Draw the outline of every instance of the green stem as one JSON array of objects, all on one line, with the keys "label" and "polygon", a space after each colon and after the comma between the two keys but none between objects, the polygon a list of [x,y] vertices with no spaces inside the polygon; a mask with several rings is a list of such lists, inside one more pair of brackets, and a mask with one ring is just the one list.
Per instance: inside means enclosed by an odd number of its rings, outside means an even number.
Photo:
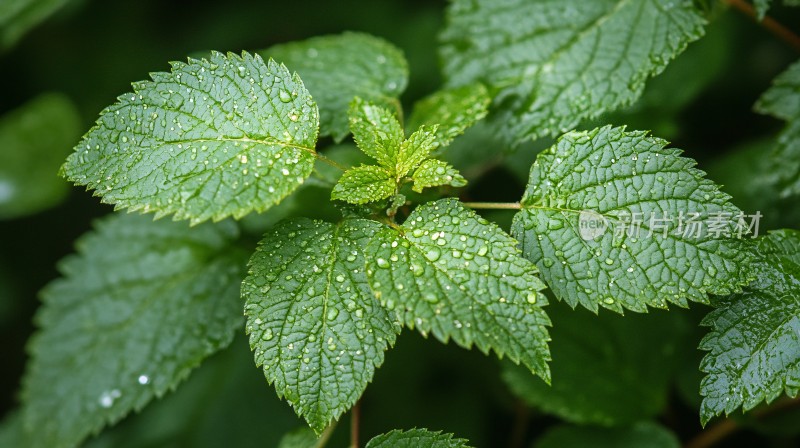
[{"label": "green stem", "polygon": [[346,171],[348,167],[345,167],[337,162],[329,158],[318,152],[314,152],[317,159],[329,165],[342,171]]},{"label": "green stem", "polygon": [[522,208],[519,202],[508,203],[494,202],[464,202],[463,205],[470,208],[475,209],[483,209],[506,210],[519,210]]}]

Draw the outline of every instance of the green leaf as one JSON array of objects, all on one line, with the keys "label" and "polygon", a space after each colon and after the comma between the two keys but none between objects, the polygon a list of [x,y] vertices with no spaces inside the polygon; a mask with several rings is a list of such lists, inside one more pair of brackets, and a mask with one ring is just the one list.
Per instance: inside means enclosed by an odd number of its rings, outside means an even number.
[{"label": "green leaf", "polygon": [[666,428],[654,422],[643,421],[632,426],[621,428],[603,428],[562,425],[550,430],[535,443],[535,448],[582,448],[586,447],[601,448],[678,448],[682,445],[676,435]]},{"label": "green leaf", "polygon": [[355,96],[388,108],[395,108],[399,106],[397,97],[404,91],[408,81],[408,66],[402,52],[396,47],[382,39],[363,33],[346,32],[339,35],[323,36],[274,46],[259,53],[266,58],[270,57],[297,71],[319,107],[320,113],[320,132],[322,136],[331,135],[338,143],[349,134],[347,115],[349,104]]},{"label": "green leaf", "polygon": [[434,432],[423,429],[413,429],[406,431],[394,430],[384,434],[375,437],[367,443],[366,448],[468,448],[467,441],[463,439],[453,439],[453,434],[444,434],[440,432]]},{"label": "green leaf", "polygon": [[228,216],[239,218],[253,211],[264,211],[294,191],[310,174],[314,164],[318,125],[317,108],[299,77],[273,61],[265,63],[260,57],[244,53],[240,56],[230,53],[226,56],[216,52],[207,60],[189,59],[188,63],[173,63],[172,73],[151,73],[152,81],[134,83],[134,93],[119,96],[118,102],[104,110],[95,127],[88,132],[64,165],[63,171],[71,181],[94,190],[105,202],[133,210],[154,211],[159,216],[174,214],[176,219],[190,219],[193,224],[209,219],[220,220]]},{"label": "green leaf", "polygon": [[436,140],[436,134],[438,127],[436,124],[430,127],[423,125],[416,131],[409,136],[406,140],[402,142],[398,150],[396,171],[397,177],[401,177],[405,176],[413,169],[429,157],[432,151],[438,147]]},{"label": "green leaf", "polygon": [[352,101],[349,111],[349,123],[355,142],[363,152],[376,160],[385,168],[394,170],[397,163],[397,150],[404,140],[403,130],[398,120],[390,110],[366,101],[357,97]]},{"label": "green leaf", "polygon": [[472,83],[460,87],[438,91],[416,102],[407,124],[408,129],[416,129],[423,125],[431,126],[439,125],[435,135],[439,148],[449,145],[455,137],[463,134],[465,130],[486,116],[491,99],[485,86],[479,83]]},{"label": "green leaf", "polygon": [[262,366],[267,379],[307,422],[318,433],[356,402],[371,379],[375,370],[383,361],[383,352],[393,344],[400,327],[374,298],[369,288],[365,271],[364,245],[382,226],[376,222],[364,220],[347,220],[337,225],[305,219],[296,219],[280,224],[266,235],[250,262],[250,272],[242,286],[242,293],[246,300],[247,329],[257,365]]},{"label": "green leaf", "polygon": [[377,233],[366,249],[373,256],[368,259],[367,271],[372,289],[386,307],[395,311],[406,326],[417,329],[424,335],[431,333],[444,343],[451,338],[460,346],[470,348],[475,344],[484,354],[492,350],[501,357],[506,356],[516,363],[521,362],[536,374],[549,381],[547,362],[550,358],[547,346],[549,320],[541,307],[548,302],[539,291],[545,287],[537,277],[535,266],[518,255],[517,242],[496,226],[481,218],[454,199],[444,199],[417,207],[399,230],[387,228]]},{"label": "green leaf", "polygon": [[592,310],[602,306],[618,312],[624,309],[645,313],[647,306],[666,309],[668,302],[687,307],[687,300],[708,303],[707,294],[728,294],[739,290],[751,277],[748,252],[738,234],[746,234],[748,220],[711,181],[705,179],[693,160],[679,156],[681,150],[665,148],[667,142],[637,131],[627,132],[622,128],[603,127],[587,132],[572,132],[565,135],[551,148],[539,154],[531,170],[529,183],[522,201],[522,209],[515,217],[511,232],[522,244],[524,255],[537,264],[545,280],[559,298],[574,306],[580,304]]},{"label": "green leaf", "polygon": [[441,52],[447,84],[453,87],[481,80],[498,93],[494,103],[499,106],[495,121],[503,134],[510,135],[517,141],[556,134],[575,127],[581,120],[633,103],[641,94],[648,78],[661,72],[670,60],[682,52],[688,44],[703,35],[704,19],[690,0],[584,0],[548,1],[511,0],[500,2],[489,0],[455,0],[448,10],[448,25],[443,34]]},{"label": "green leaf", "polygon": [[182,223],[159,221],[140,215],[112,215],[96,224],[96,230],[78,241],[78,255],[70,256],[59,265],[65,277],[51,283],[42,293],[44,304],[35,318],[40,330],[34,337],[29,348],[31,356],[24,382],[23,398],[25,423],[34,441],[33,446],[62,447],[74,446],[107,424],[115,423],[131,411],[143,408],[148,402],[174,388],[205,358],[230,343],[235,330],[242,324],[238,282],[243,276],[246,255],[231,245],[238,232],[231,222],[191,228]]},{"label": "green leaf", "polygon": [[61,94],[50,93],[39,96],[0,118],[0,202],[0,219],[7,219],[31,214],[51,207],[63,200],[68,192],[68,185],[57,176],[58,169],[64,159],[80,136],[80,118],[75,107],[69,99]]},{"label": "green leaf", "polygon": [[[755,0],[753,1],[756,11],[758,20],[762,20],[771,6],[772,0]],[[789,6],[800,6],[800,0],[783,0],[782,4]]]},{"label": "green leaf", "polygon": [[772,167],[776,175],[776,185],[784,197],[800,195],[800,61],[795,63],[773,81],[773,86],[765,92],[755,105],[756,111],[773,116],[788,122],[786,128],[779,134],[777,144],[771,158],[773,160]]},{"label": "green leaf", "polygon": [[429,159],[422,163],[412,176],[414,183],[413,190],[420,193],[426,188],[444,185],[449,185],[455,187],[463,187],[468,183],[455,168],[445,162],[434,159]]},{"label": "green leaf", "polygon": [[0,425],[0,446],[5,447],[25,447],[30,446],[29,438],[25,429],[21,411],[15,410],[6,414]]},{"label": "green leaf", "polygon": [[709,351],[701,365],[701,370],[707,373],[701,384],[700,394],[704,396],[701,408],[701,419],[704,424],[720,413],[730,414],[741,406],[745,411],[764,401],[770,402],[782,394],[796,397],[800,387],[800,285],[800,231],[784,230],[771,233],[759,239],[756,251],[758,257],[754,265],[758,280],[747,286],[740,294],[715,299],[712,303],[716,308],[704,318],[703,324],[712,328],[699,345],[701,349]]},{"label": "green leaf", "polygon": [[73,0],[4,0],[0,5],[0,50],[6,50],[12,47],[29,31],[71,2]]},{"label": "green leaf", "polygon": [[682,349],[688,345],[690,324],[681,313],[658,312],[625,316],[606,312],[596,315],[582,309],[573,310],[563,303],[554,303],[547,308],[552,321],[551,362],[552,384],[548,385],[525,369],[508,363],[504,363],[502,376],[512,392],[534,408],[572,423],[608,426],[625,425],[659,415],[666,405],[673,375]]},{"label": "green leaf", "polygon": [[308,428],[298,428],[285,435],[281,440],[277,448],[316,448],[318,445],[318,438],[312,430]]},{"label": "green leaf", "polygon": [[396,187],[395,180],[390,172],[381,167],[370,165],[362,165],[350,169],[345,172],[332,190],[331,198],[337,200],[342,200],[354,204],[363,204],[387,198],[393,195]]}]

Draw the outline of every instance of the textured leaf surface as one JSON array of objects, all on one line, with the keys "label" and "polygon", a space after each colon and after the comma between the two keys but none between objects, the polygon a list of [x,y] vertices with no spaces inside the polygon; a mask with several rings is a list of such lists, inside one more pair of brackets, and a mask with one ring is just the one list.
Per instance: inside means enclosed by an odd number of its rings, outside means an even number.
[{"label": "textured leaf surface", "polygon": [[553,323],[550,346],[551,356],[552,385],[548,385],[525,369],[508,363],[504,363],[503,378],[511,390],[532,407],[572,423],[608,426],[631,424],[660,414],[666,405],[673,375],[677,369],[678,354],[688,345],[690,325],[680,313],[660,312],[623,316],[607,312],[595,315],[584,309],[571,310],[565,303],[554,303],[547,308]]},{"label": "textured leaf surface", "polygon": [[238,233],[232,223],[209,224],[191,229],[186,224],[167,221],[152,222],[152,218],[139,215],[113,215],[97,223],[97,229],[78,241],[78,254],[65,259],[59,267],[65,277],[50,284],[42,293],[44,304],[35,318],[40,329],[30,345],[31,360],[24,381],[25,422],[34,439],[33,446],[59,447],[76,445],[88,435],[136,410],[175,387],[203,359],[229,343],[241,322],[241,304],[238,297],[239,279],[243,277],[246,255],[229,246]]},{"label": "textured leaf surface", "polygon": [[370,165],[362,165],[347,170],[341,177],[333,188],[331,197],[332,199],[341,200],[354,204],[362,204],[387,198],[393,194],[396,187],[395,180],[390,172],[381,167]]},{"label": "textured leaf surface", "polygon": [[436,140],[439,148],[449,145],[455,137],[459,136],[469,127],[486,116],[491,99],[485,86],[479,83],[473,83],[460,87],[438,91],[415,103],[412,113],[408,120],[407,129],[416,129],[423,125],[432,126],[437,124]]},{"label": "textured leaf surface", "polygon": [[800,290],[800,233],[791,229],[772,233],[760,239],[757,246],[758,260],[754,263],[757,279],[739,294],[713,300],[716,308],[702,322],[712,328],[701,343],[700,348],[709,351],[701,365],[701,370],[707,373],[701,384],[701,393],[704,397],[701,408],[701,418],[703,423],[722,413],[729,414],[742,406],[747,411],[763,401],[770,402],[784,393],[794,398],[800,389]]},{"label": "textured leaf surface", "polygon": [[443,45],[440,51],[449,85],[461,85],[481,80],[498,91],[495,101],[503,111],[495,118],[504,133],[510,133],[517,140],[556,134],[572,128],[582,120],[633,102],[641,95],[646,80],[659,72],[692,41],[702,36],[704,20],[690,0],[540,0],[536,1],[520,0],[456,0],[448,11],[449,23],[442,36]]},{"label": "textured leaf surface", "polygon": [[777,185],[783,196],[795,196],[800,195],[800,62],[797,62],[776,78],[773,82],[773,86],[764,93],[755,106],[758,112],[774,116],[788,122],[786,127],[779,135],[775,150],[771,157],[773,161],[773,169],[776,174]]},{"label": "textured leaf surface", "polygon": [[522,201],[523,210],[515,216],[512,233],[522,244],[524,255],[537,264],[545,280],[559,298],[574,306],[580,304],[592,310],[601,306],[620,312],[626,309],[644,312],[648,306],[666,308],[669,302],[687,307],[687,300],[707,303],[707,293],[728,294],[738,290],[751,276],[748,270],[749,255],[743,240],[737,238],[740,211],[729,202],[729,197],[694,167],[694,161],[680,156],[680,150],[665,148],[666,142],[639,132],[627,132],[622,128],[605,127],[586,132],[569,132],[549,149],[539,154],[531,170],[529,183]]},{"label": "textured leaf surface", "polygon": [[421,193],[423,189],[436,186],[447,185],[455,187],[461,187],[465,186],[467,182],[455,168],[445,162],[434,159],[429,159],[422,163],[412,176],[414,183],[413,190]]},{"label": "textured leaf surface", "polygon": [[394,430],[388,433],[377,436],[367,443],[366,448],[468,448],[467,441],[463,439],[454,439],[452,434],[444,434],[440,432],[434,432],[423,429],[413,429],[406,431]]},{"label": "textured leaf surface", "polygon": [[613,428],[604,428],[573,426],[559,426],[549,431],[537,441],[534,448],[583,448],[587,447],[600,448],[677,448],[681,446],[679,439],[672,432],[660,425],[652,422],[641,422],[629,427]]},{"label": "textured leaf surface", "polygon": [[397,176],[400,177],[407,175],[411,170],[430,157],[432,151],[438,147],[436,140],[437,124],[430,127],[423,125],[405,140],[400,146],[398,152],[396,172]]},{"label": "textured leaf surface", "polygon": [[122,208],[156,212],[159,216],[173,214],[178,219],[190,219],[194,223],[210,219],[219,220],[228,216],[241,217],[252,211],[264,211],[295,190],[310,174],[313,167],[319,120],[317,108],[297,75],[291,75],[286,68],[272,61],[266,63],[258,56],[213,53],[208,60],[189,59],[188,63],[173,63],[172,73],[151,73],[152,81],[134,83],[134,93],[120,96],[117,102],[103,111],[95,127],[86,134],[64,166],[65,175],[75,183],[92,189],[107,202]]},{"label": "textured leaf surface", "polygon": [[349,118],[350,128],[357,145],[363,152],[376,160],[384,167],[394,169],[397,163],[397,151],[404,139],[403,130],[398,120],[390,110],[357,97],[352,103],[349,110]]},{"label": "textured leaf surface", "polygon": [[349,133],[347,113],[350,102],[357,96],[390,109],[398,107],[397,97],[404,91],[408,81],[408,66],[402,52],[396,47],[382,39],[367,34],[347,32],[339,35],[316,37],[302,41],[277,45],[261,52],[261,56],[272,58],[298,72],[320,109],[320,135],[332,135],[336,141],[341,141]]},{"label": "textured leaf surface", "polygon": [[22,36],[45,20],[64,6],[73,0],[4,0],[0,5],[0,50],[5,50],[13,47]]},{"label": "textured leaf surface", "polygon": [[425,334],[431,333],[444,343],[452,338],[459,345],[469,348],[475,345],[486,354],[491,350],[517,363],[521,362],[536,374],[549,381],[549,372],[546,362],[550,359],[547,346],[549,321],[541,306],[546,305],[546,297],[539,292],[544,286],[537,276],[535,266],[519,256],[516,241],[498,228],[464,207],[456,199],[445,199],[420,206],[410,215],[400,230],[384,229],[376,234],[366,251],[374,256],[368,260],[367,271],[372,289],[386,307],[395,311],[404,324]]},{"label": "textured leaf surface", "polygon": [[68,98],[59,94],[43,94],[0,118],[0,191],[0,218],[11,218],[37,212],[53,206],[62,200],[68,191],[68,185],[57,176],[58,169],[74,144],[80,137],[80,120],[77,110]]},{"label": "textured leaf surface", "polygon": [[376,222],[363,220],[347,220],[337,225],[304,219],[285,221],[266,235],[250,262],[250,272],[242,287],[242,293],[246,300],[247,329],[257,365],[262,366],[268,380],[307,422],[318,433],[357,401],[371,379],[375,369],[383,362],[383,353],[394,341],[400,327],[385,309],[381,308],[369,288],[365,271],[364,245],[382,226]]}]

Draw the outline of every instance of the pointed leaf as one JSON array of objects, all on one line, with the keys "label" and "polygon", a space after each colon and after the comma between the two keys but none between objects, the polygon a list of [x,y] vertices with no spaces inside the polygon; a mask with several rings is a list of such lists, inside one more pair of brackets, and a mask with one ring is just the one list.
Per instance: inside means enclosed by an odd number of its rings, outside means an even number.
[{"label": "pointed leaf", "polygon": [[83,237],[77,244],[79,254],[67,258],[59,266],[65,277],[55,281],[42,292],[44,304],[35,318],[40,329],[30,344],[31,359],[24,381],[25,424],[34,440],[33,446],[62,447],[74,446],[106,425],[115,423],[131,411],[140,409],[153,399],[176,387],[203,359],[229,344],[235,331],[241,324],[241,305],[238,295],[238,280],[243,277],[246,255],[230,245],[238,232],[231,222],[190,228],[185,224],[165,220],[153,222],[151,217],[138,215],[112,215],[96,224],[96,230]]},{"label": "pointed leaf", "polygon": [[398,177],[405,176],[422,162],[429,157],[432,151],[438,147],[436,140],[436,134],[438,127],[436,124],[430,127],[423,125],[403,142],[400,146],[398,151],[396,172]]},{"label": "pointed leaf", "polygon": [[385,168],[394,170],[397,162],[397,150],[405,138],[399,122],[392,112],[385,108],[363,100],[357,97],[351,104],[349,111],[349,123],[354,139],[359,147],[363,152],[376,160]]},{"label": "pointed leaf", "polygon": [[368,260],[368,274],[372,289],[386,307],[395,311],[406,326],[417,329],[424,334],[430,333],[445,343],[451,338],[460,346],[470,348],[474,345],[487,354],[491,349],[501,357],[506,356],[516,363],[521,362],[536,374],[549,381],[549,372],[546,362],[550,359],[547,345],[549,320],[541,307],[547,303],[545,296],[538,292],[545,287],[538,278],[535,266],[519,256],[516,241],[500,229],[464,207],[456,199],[445,199],[420,206],[410,215],[400,230],[386,228],[377,234],[366,250],[374,256]]},{"label": "pointed leaf", "polygon": [[456,0],[448,10],[448,25],[443,34],[443,45],[440,51],[448,84],[454,87],[480,80],[499,92],[494,103],[501,106],[495,121],[503,134],[511,134],[516,141],[556,134],[575,127],[581,120],[633,103],[641,94],[648,78],[661,72],[670,60],[682,52],[689,42],[696,40],[703,34],[704,19],[691,0],[583,0],[549,1],[512,0],[500,2],[492,0]]},{"label": "pointed leaf", "polygon": [[120,96],[117,103],[105,109],[95,127],[86,134],[64,166],[63,171],[71,181],[94,190],[105,202],[133,210],[155,211],[158,216],[174,214],[176,219],[190,219],[194,224],[209,219],[219,220],[228,216],[241,217],[252,211],[264,211],[295,190],[310,174],[313,167],[318,128],[318,110],[298,76],[272,61],[266,63],[258,56],[215,53],[207,60],[189,59],[189,63],[173,63],[172,73],[151,73],[153,80],[135,83],[133,93]]},{"label": "pointed leaf", "polygon": [[349,169],[345,172],[338,181],[332,191],[331,198],[337,200],[342,200],[354,204],[363,204],[388,198],[394,194],[396,186],[395,180],[390,172],[383,168],[372,165],[363,165]]},{"label": "pointed leaf", "polygon": [[765,401],[771,402],[783,393],[795,398],[800,390],[800,276],[800,231],[784,230],[771,233],[759,239],[757,249],[758,257],[754,265],[758,280],[746,287],[742,293],[714,300],[712,304],[717,308],[707,315],[702,323],[712,328],[700,344],[700,348],[709,352],[702,361],[701,370],[707,373],[701,384],[700,394],[704,396],[701,408],[701,419],[704,424],[713,417],[722,413],[729,414],[741,407],[746,411]]},{"label": "pointed leaf", "polygon": [[387,108],[395,108],[399,103],[397,98],[404,90],[408,81],[408,66],[402,52],[396,47],[382,39],[363,33],[346,32],[342,34],[316,37],[301,41],[277,45],[259,53],[266,58],[271,57],[284,64],[291,70],[296,70],[319,106],[320,114],[320,132],[322,136],[331,135],[338,142],[344,139],[349,132],[347,113],[350,102],[357,96]]},{"label": "pointed leaf", "polygon": [[384,351],[394,343],[399,326],[374,298],[368,286],[365,271],[364,245],[382,226],[376,222],[364,220],[346,220],[337,225],[305,219],[297,219],[281,223],[266,235],[250,262],[250,272],[242,286],[242,293],[246,300],[247,329],[257,365],[262,366],[267,379],[318,434],[330,423],[355,403],[371,380],[375,369],[382,364]]},{"label": "pointed leaf", "polygon": [[0,192],[0,219],[12,218],[37,212],[49,208],[63,200],[68,191],[68,184],[57,176],[58,169],[71,148],[80,137],[80,117],[75,107],[69,99],[63,95],[50,93],[39,96],[0,118]]},{"label": "pointed leaf", "polygon": [[445,162],[434,159],[428,159],[414,172],[412,178],[414,182],[413,190],[420,193],[426,188],[437,186],[448,185],[455,187],[463,187],[468,183],[455,168]]},{"label": "pointed leaf", "polygon": [[749,255],[739,234],[744,235],[748,229],[741,227],[743,215],[705,174],[694,167],[695,161],[680,156],[680,150],[665,148],[666,142],[636,131],[627,132],[622,128],[605,127],[586,132],[567,133],[551,148],[539,154],[531,170],[529,183],[522,201],[522,210],[515,216],[512,234],[521,241],[524,255],[537,264],[545,280],[559,298],[574,306],[580,304],[592,310],[602,306],[621,313],[625,309],[644,312],[649,306],[666,309],[668,302],[687,307],[687,300],[707,303],[707,293],[728,294],[736,291],[752,277],[748,269]]},{"label": "pointed leaf", "polygon": [[388,433],[377,436],[367,443],[366,448],[469,448],[465,439],[454,439],[452,434],[444,434],[440,432],[434,432],[423,429],[413,429],[406,431],[394,430]]},{"label": "pointed leaf", "polygon": [[439,149],[450,144],[454,138],[464,133],[464,131],[478,121],[486,116],[491,99],[485,86],[479,83],[473,83],[460,87],[438,91],[420,100],[415,104],[407,125],[408,129],[416,129],[423,125],[439,125],[435,134]]}]

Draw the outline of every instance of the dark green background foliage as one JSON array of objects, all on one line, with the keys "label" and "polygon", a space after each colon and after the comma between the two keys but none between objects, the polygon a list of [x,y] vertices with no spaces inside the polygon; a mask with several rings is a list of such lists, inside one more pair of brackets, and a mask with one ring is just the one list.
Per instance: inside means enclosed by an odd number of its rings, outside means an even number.
[{"label": "dark green background foliage", "polygon": [[[107,369],[135,381],[147,360],[158,356],[165,372],[187,379],[171,392],[172,382],[137,378],[150,389],[120,401],[140,411],[109,418],[119,423],[84,441],[84,447],[236,446],[309,446],[315,438],[306,423],[322,431],[331,415],[344,415],[328,446],[346,446],[348,413],[359,394],[345,389],[332,400],[336,409],[303,402],[294,409],[274,393],[292,401],[292,372],[269,370],[273,324],[244,321],[257,317],[267,320],[282,309],[263,280],[280,269],[266,264],[291,262],[271,255],[300,225],[332,254],[368,240],[377,257],[405,256],[395,269],[382,272],[380,259],[360,254],[354,265],[314,255],[324,270],[313,282],[368,263],[363,283],[349,278],[335,298],[339,308],[331,315],[304,315],[310,329],[320,320],[337,320],[319,332],[322,341],[354,326],[344,288],[357,288],[360,302],[378,330],[352,349],[366,356],[346,361],[376,370],[371,383],[369,374],[351,379],[356,392],[365,390],[361,400],[361,444],[374,448],[394,446],[676,447],[703,434],[702,419],[728,411],[738,433],[718,446],[795,446],[800,443],[800,411],[783,393],[797,394],[798,384],[772,379],[766,387],[746,387],[729,368],[736,356],[763,356],[741,347],[719,354],[729,335],[760,333],[747,326],[799,315],[797,233],[778,233],[760,242],[754,269],[762,279],[734,295],[712,298],[706,292],[725,294],[746,282],[749,273],[733,260],[726,278],[715,269],[685,298],[661,283],[612,303],[580,284],[529,292],[527,301],[513,279],[488,284],[511,292],[508,305],[519,315],[521,340],[503,345],[441,324],[423,292],[437,289],[423,282],[418,295],[398,294],[391,283],[395,278],[416,285],[411,271],[456,272],[461,261],[444,256],[438,265],[425,252],[436,245],[411,236],[414,223],[404,223],[398,230],[353,218],[341,234],[351,239],[334,244],[339,229],[315,230],[310,219],[338,222],[342,213],[329,201],[339,172],[316,162],[315,174],[297,192],[265,213],[213,225],[207,222],[184,234],[183,224],[163,220],[141,233],[138,226],[152,217],[117,216],[104,224],[91,223],[113,211],[81,187],[72,188],[55,173],[101,110],[132,90],[130,82],[147,79],[148,72],[170,72],[169,61],[208,57],[209,51],[260,52],[292,67],[292,46],[272,46],[349,30],[385,38],[404,52],[409,80],[398,102],[391,94],[404,89],[403,63],[375,75],[393,80],[390,86],[375,80],[350,87],[390,115],[405,110],[406,135],[421,126],[419,146],[426,146],[415,162],[401,170],[382,162],[369,170],[410,171],[422,162],[458,170],[470,183],[464,188],[459,176],[440,189],[466,201],[520,201],[526,206],[551,199],[537,196],[528,183],[556,171],[553,160],[570,149],[570,139],[540,156],[541,168],[530,174],[531,165],[563,127],[636,140],[618,127],[647,131],[669,141],[730,196],[733,205],[711,183],[702,183],[721,209],[760,210],[762,235],[766,229],[798,228],[798,104],[779,100],[800,85],[797,75],[784,75],[779,90],[752,108],[774,79],[797,60],[797,52],[741,13],[712,0],[694,2],[709,22],[703,35],[669,64],[662,60],[640,61],[646,77],[629,82],[630,91],[599,108],[578,94],[567,106],[521,101],[540,85],[506,85],[521,76],[514,68],[470,65],[470,43],[459,39],[459,30],[478,26],[496,32],[489,20],[476,20],[466,8],[446,19],[447,1],[49,1],[25,9],[23,0],[6,0],[0,8],[0,180],[9,179],[21,189],[0,204],[0,447],[26,446],[23,412],[45,412],[54,420],[42,431],[57,439],[79,426],[87,432],[102,428],[76,397],[71,409],[58,408],[62,392],[46,375],[21,382],[30,353],[41,356],[27,371],[91,377]],[[48,356],[62,347],[101,347],[110,352],[128,349],[124,341],[84,339],[61,331],[75,325],[115,325],[120,298],[104,294],[104,266],[116,266],[132,285],[125,298],[145,303],[155,296],[165,310],[148,310],[166,323],[185,318],[197,323],[197,332],[182,334],[179,330],[141,339],[149,342],[149,352],[133,353],[124,367],[89,356],[79,361]],[[487,239],[504,257],[517,253],[497,226],[520,240],[525,257],[501,266],[532,284],[561,269],[544,261],[556,258],[567,228],[540,243],[533,240],[559,217],[533,211],[448,211],[467,224],[445,229]],[[491,113],[443,150],[434,146],[460,133],[441,127],[439,135],[411,105],[446,85],[483,97],[485,90],[505,112]],[[344,110],[338,115],[323,111],[318,145],[327,157],[349,167],[377,162],[362,154],[348,138],[347,99],[330,92],[316,99]],[[768,13],[800,33],[800,9],[774,1]],[[244,290],[257,302],[241,317],[237,282],[246,276],[246,260],[259,247]],[[305,284],[292,284],[280,291],[303,305],[318,300]],[[546,102],[565,78],[543,72],[537,75]],[[577,249],[570,264],[605,273],[603,263],[594,263]],[[204,302],[203,291],[181,296],[182,287],[208,288],[227,308]],[[299,150],[298,184],[310,172],[313,159]],[[182,337],[193,338],[183,359],[170,357]],[[28,343],[36,325],[51,325],[57,331]],[[796,358],[796,334],[782,333],[785,351]],[[240,217],[235,210],[202,211],[202,218]],[[136,283],[164,276],[166,287],[138,288]],[[310,74],[305,87],[326,86],[324,73]],[[439,199],[431,192],[406,193],[417,203]],[[796,379],[798,366],[764,364]],[[649,261],[640,254],[656,250],[642,244],[641,251],[630,255],[633,264]],[[129,238],[118,254],[102,250],[120,238]],[[35,316],[40,298],[61,304]],[[38,400],[39,411],[19,410],[20,400]],[[777,170],[770,154],[777,144],[785,163]],[[428,207],[417,213],[433,223],[442,216]],[[207,314],[223,315],[214,328],[202,328]],[[640,151],[659,151],[662,142],[646,140]],[[169,314],[169,304],[192,308],[193,313]],[[256,245],[268,229],[287,216],[296,219],[272,228],[261,246]],[[394,195],[392,179],[378,195],[381,200]],[[581,178],[559,192],[572,198],[570,189],[581,190]],[[686,22],[687,34],[696,37],[699,21]],[[35,133],[39,121],[51,120],[46,133]],[[393,322],[386,309],[406,306]],[[148,263],[166,263],[173,271],[150,269]],[[69,276],[83,269],[85,286]],[[539,345],[525,345],[525,337],[535,333]],[[522,32],[511,25],[505,43]],[[106,390],[100,379],[87,393]],[[81,287],[96,287],[81,302]],[[485,356],[481,351],[503,353],[507,359]],[[753,378],[764,374],[758,366],[749,366]],[[290,186],[261,205],[277,202]],[[671,152],[669,162],[689,166]],[[94,228],[94,238],[77,238]],[[304,135],[312,147],[317,134]],[[399,238],[406,245],[386,247]]]}]

